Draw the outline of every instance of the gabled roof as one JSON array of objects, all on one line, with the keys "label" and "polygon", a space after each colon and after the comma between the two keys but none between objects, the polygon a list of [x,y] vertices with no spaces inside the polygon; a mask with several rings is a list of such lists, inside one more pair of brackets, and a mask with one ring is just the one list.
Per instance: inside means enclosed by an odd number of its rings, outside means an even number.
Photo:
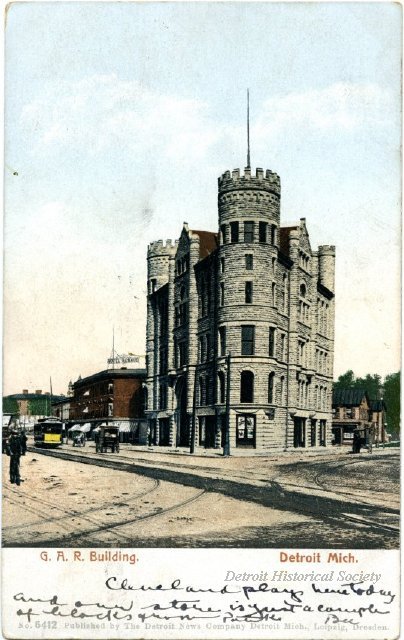
[{"label": "gabled roof", "polygon": [[345,388],[341,389],[334,389],[333,394],[333,406],[344,406],[346,407],[359,406],[364,398],[365,397],[369,403],[368,393],[364,389],[350,388]]},{"label": "gabled roof", "polygon": [[199,258],[202,259],[209,255],[218,248],[218,234],[213,232],[208,231],[192,230],[191,232],[199,236],[200,243]]},{"label": "gabled roof", "polygon": [[378,400],[374,401],[371,401],[370,403],[370,407],[371,411],[378,412],[382,411],[387,409],[385,402],[382,400]]}]

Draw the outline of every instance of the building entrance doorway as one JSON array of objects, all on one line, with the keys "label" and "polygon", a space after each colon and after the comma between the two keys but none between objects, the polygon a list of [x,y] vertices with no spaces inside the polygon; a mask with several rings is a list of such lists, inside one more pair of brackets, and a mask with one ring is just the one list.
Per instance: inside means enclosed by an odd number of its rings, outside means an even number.
[{"label": "building entrance doorway", "polygon": [[156,419],[153,419],[149,420],[149,426],[148,441],[148,445],[151,446],[156,443]]},{"label": "building entrance doorway", "polygon": [[332,443],[334,445],[342,445],[343,441],[343,428],[335,427],[337,428],[333,428],[333,435],[334,437]]},{"label": "building entrance doorway", "polygon": [[189,446],[190,442],[189,425],[189,417],[187,413],[187,391],[184,377],[181,377],[177,382],[175,389],[176,401],[176,446],[185,447]]},{"label": "building entrance doorway", "polygon": [[168,418],[164,418],[159,420],[159,445],[162,446],[169,446],[170,442],[170,435],[169,420]]},{"label": "building entrance doorway", "polygon": [[215,448],[216,430],[216,416],[205,416],[205,448]]},{"label": "building entrance doorway", "polygon": [[304,418],[294,417],[294,448],[301,448],[305,447],[305,435],[306,419]]}]

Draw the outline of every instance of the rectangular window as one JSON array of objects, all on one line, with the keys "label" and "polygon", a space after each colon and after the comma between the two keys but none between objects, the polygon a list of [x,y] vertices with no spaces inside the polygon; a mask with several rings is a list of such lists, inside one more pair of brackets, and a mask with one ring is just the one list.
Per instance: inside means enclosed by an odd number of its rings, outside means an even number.
[{"label": "rectangular window", "polygon": [[204,360],[204,336],[201,336],[199,340],[199,362],[203,362]]},{"label": "rectangular window", "polygon": [[253,270],[253,254],[246,254],[245,257],[245,266],[246,270]]},{"label": "rectangular window", "polygon": [[259,242],[262,243],[266,243],[267,241],[267,231],[268,223],[260,221],[259,224]]},{"label": "rectangular window", "polygon": [[223,357],[226,353],[226,327],[220,327],[219,330],[219,354]]},{"label": "rectangular window", "polygon": [[274,373],[271,373],[268,378],[268,403],[273,405],[274,401]]},{"label": "rectangular window", "polygon": [[274,245],[275,245],[276,237],[276,227],[275,225],[271,225],[271,244]]},{"label": "rectangular window", "polygon": [[164,384],[160,385],[159,394],[159,407],[161,410],[165,410],[167,405],[166,404],[166,398],[167,396],[166,391],[166,387]]},{"label": "rectangular window", "polygon": [[224,304],[224,282],[220,283],[220,306],[223,306]]},{"label": "rectangular window", "polygon": [[324,420],[320,420],[320,446],[326,446],[326,421]]},{"label": "rectangular window", "polygon": [[178,346],[179,350],[179,366],[181,367],[185,365],[187,360],[187,347],[186,342],[180,342]]},{"label": "rectangular window", "polygon": [[210,342],[210,337],[208,333],[205,337],[206,344],[205,351],[205,361],[209,360]]},{"label": "rectangular window", "polygon": [[246,283],[245,281],[245,303],[252,303],[253,301],[253,284],[251,281],[247,281]]},{"label": "rectangular window", "polygon": [[254,222],[249,221],[245,221],[247,222],[244,222],[244,242],[248,242],[250,243],[254,242]]},{"label": "rectangular window", "polygon": [[312,447],[316,446],[316,420],[312,420],[311,422],[311,426],[310,443]]},{"label": "rectangular window", "polygon": [[199,380],[199,404],[202,406],[206,404],[206,389],[205,378],[201,376]]},{"label": "rectangular window", "polygon": [[164,374],[167,372],[168,366],[168,352],[167,347],[162,347],[160,348],[159,361],[159,370],[160,374]]},{"label": "rectangular window", "polygon": [[221,243],[224,244],[226,243],[226,225],[221,225]]},{"label": "rectangular window", "polygon": [[285,338],[286,338],[285,334],[281,334],[280,337],[280,357],[283,362],[285,359]]},{"label": "rectangular window", "polygon": [[225,269],[225,260],[223,256],[220,260],[220,269],[221,273],[224,273]]},{"label": "rectangular window", "polygon": [[239,240],[239,223],[237,222],[232,222],[230,223],[231,235],[231,243],[237,243]]},{"label": "rectangular window", "polygon": [[241,355],[254,355],[255,345],[255,326],[246,325],[241,327]]},{"label": "rectangular window", "polygon": [[275,354],[275,328],[270,326],[269,331],[269,356],[273,357]]}]

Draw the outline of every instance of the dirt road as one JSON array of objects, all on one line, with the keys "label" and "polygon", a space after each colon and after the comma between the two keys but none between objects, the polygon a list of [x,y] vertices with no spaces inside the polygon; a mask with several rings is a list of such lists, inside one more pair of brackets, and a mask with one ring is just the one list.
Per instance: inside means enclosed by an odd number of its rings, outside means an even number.
[{"label": "dirt road", "polygon": [[399,453],[389,450],[355,456],[329,454],[309,457],[293,455],[269,458],[210,458],[166,455],[122,446],[120,454],[96,454],[91,444],[83,449],[64,448],[53,453],[68,459],[44,455],[39,450],[29,451],[21,462],[23,482],[20,487],[9,484],[7,476],[7,457],[3,459],[3,546],[40,546],[75,547],[96,546],[141,547],[171,546],[209,547],[398,548],[399,468]]}]

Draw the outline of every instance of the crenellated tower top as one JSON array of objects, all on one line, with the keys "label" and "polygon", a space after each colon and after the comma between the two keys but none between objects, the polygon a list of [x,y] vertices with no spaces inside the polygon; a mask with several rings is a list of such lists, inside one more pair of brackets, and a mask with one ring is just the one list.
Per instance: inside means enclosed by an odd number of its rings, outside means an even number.
[{"label": "crenellated tower top", "polygon": [[229,170],[223,173],[218,179],[219,194],[223,194],[231,191],[240,190],[251,190],[268,191],[279,197],[281,188],[280,181],[280,177],[275,173],[270,170],[265,170],[261,168],[256,168],[255,175],[252,175],[251,168],[246,166],[242,175],[239,168],[235,169],[231,172]]},{"label": "crenellated tower top", "polygon": [[179,241],[175,240],[167,239],[165,242],[161,239],[156,241],[151,242],[148,246],[148,258],[167,255],[168,256],[175,255]]}]

